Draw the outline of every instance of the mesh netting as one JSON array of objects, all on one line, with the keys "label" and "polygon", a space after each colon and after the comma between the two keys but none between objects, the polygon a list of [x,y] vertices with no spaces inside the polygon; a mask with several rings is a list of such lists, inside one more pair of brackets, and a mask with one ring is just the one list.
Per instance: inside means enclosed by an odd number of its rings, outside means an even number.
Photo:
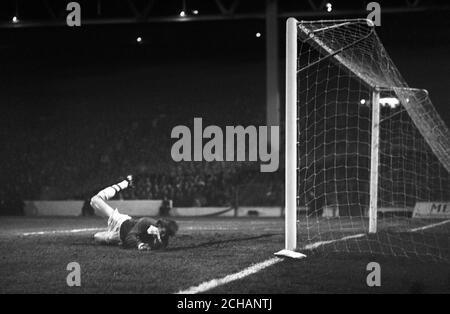
[{"label": "mesh netting", "polygon": [[[409,88],[384,48],[371,22],[366,20],[341,20],[331,21],[298,22],[297,86],[298,178],[297,202],[302,215],[299,220],[299,241],[307,241],[310,246],[339,251],[380,253],[407,256],[416,255],[448,260],[450,255],[449,220],[445,220],[445,215],[416,218],[413,214],[419,203],[442,208],[450,199],[450,136],[448,129],[433,106],[426,91]],[[380,105],[378,168],[378,231],[374,234],[367,234],[371,179],[370,175],[373,95],[375,91],[379,93]]]}]

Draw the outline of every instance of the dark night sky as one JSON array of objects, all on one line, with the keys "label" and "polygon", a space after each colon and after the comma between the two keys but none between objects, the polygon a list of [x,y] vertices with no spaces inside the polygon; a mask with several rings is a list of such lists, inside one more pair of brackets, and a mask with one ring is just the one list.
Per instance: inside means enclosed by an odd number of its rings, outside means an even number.
[{"label": "dark night sky", "polygon": [[[264,32],[264,22],[246,21],[195,22],[130,25],[89,26],[73,29],[65,27],[54,27],[27,29],[0,29],[0,56],[3,61],[0,67],[0,91],[3,110],[19,108],[22,114],[51,111],[66,104],[89,104],[86,108],[92,108],[93,99],[111,96],[110,101],[125,104],[129,102],[147,104],[158,102],[163,105],[166,99],[181,99],[186,88],[184,84],[196,86],[201,97],[186,98],[189,106],[189,101],[211,101],[211,106],[215,105],[215,98],[223,96],[223,100],[232,99],[233,93],[238,93],[240,98],[248,97],[250,102],[259,104],[264,112],[264,75],[265,41],[255,37],[255,32]],[[383,16],[382,25],[377,31],[386,48],[410,86],[429,89],[432,100],[445,121],[450,121],[449,99],[450,55],[449,12],[434,12],[425,13],[407,13]],[[284,21],[280,21],[280,58],[284,58]],[[137,44],[135,40],[140,35],[145,42]],[[89,88],[95,80],[96,88]],[[282,67],[279,76],[284,77]],[[246,89],[250,91],[248,95],[244,94]],[[70,98],[80,100],[74,103]]]}]

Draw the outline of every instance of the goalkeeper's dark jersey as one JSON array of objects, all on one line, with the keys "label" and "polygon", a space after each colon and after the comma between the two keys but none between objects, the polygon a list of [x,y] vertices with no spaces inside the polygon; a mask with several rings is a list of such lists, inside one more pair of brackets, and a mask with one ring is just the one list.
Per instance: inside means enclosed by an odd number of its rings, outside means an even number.
[{"label": "goalkeeper's dark jersey", "polygon": [[146,217],[138,219],[130,219],[123,222],[120,228],[120,238],[122,242],[123,247],[128,248],[137,248],[140,243],[146,243],[150,245],[150,247],[154,248],[156,242],[156,236],[147,234],[147,231],[150,226],[156,226],[157,221],[154,219]]}]

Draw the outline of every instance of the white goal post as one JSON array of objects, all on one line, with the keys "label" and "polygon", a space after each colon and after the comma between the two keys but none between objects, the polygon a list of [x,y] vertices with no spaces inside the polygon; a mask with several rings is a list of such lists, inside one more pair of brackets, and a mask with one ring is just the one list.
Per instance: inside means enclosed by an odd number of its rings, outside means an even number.
[{"label": "white goal post", "polygon": [[297,21],[294,19],[288,19],[287,24],[286,65],[286,122],[285,145],[286,149],[285,164],[285,189],[286,196],[285,201],[286,203],[285,208],[286,248],[288,250],[295,250],[297,245],[297,232],[296,228],[297,220],[297,133]]},{"label": "white goal post", "polygon": [[[304,202],[314,203],[314,208],[320,208],[312,216],[308,210],[306,217],[316,217],[314,229],[307,224],[309,238],[323,238],[310,230],[320,233],[323,225],[317,217],[330,206],[340,211],[342,201],[349,207],[357,203],[362,209],[357,209],[358,214],[349,214],[348,224],[354,229],[360,228],[366,234],[376,234],[380,206],[398,208],[407,212],[414,207],[414,202],[427,200],[442,201],[450,199],[447,179],[450,168],[450,132],[435,110],[426,91],[409,87],[389,57],[375,32],[375,26],[370,20],[362,19],[311,21],[300,21],[289,17],[286,28],[285,168],[285,248],[275,255],[301,258],[306,256],[298,252],[298,208],[306,206]],[[428,190],[413,186],[425,178],[430,178]],[[337,169],[341,162],[346,168],[341,172],[353,177],[347,180]],[[405,156],[418,159],[401,164],[399,160]],[[352,117],[362,113],[362,123]],[[299,200],[299,185],[303,190],[303,200]],[[389,99],[397,101],[390,108],[388,103]],[[424,167],[425,174],[413,172]],[[299,132],[312,132],[316,133],[299,136]],[[303,84],[299,82],[299,75],[304,75]],[[327,223],[327,232],[332,230],[331,223]],[[353,105],[355,98],[361,99],[359,104]],[[342,112],[347,112],[351,118],[343,117]],[[328,164],[333,164],[336,169],[330,170]],[[328,134],[323,128],[334,129]],[[348,191],[341,190],[344,185],[349,187]],[[350,200],[357,194],[358,201]],[[418,248],[407,249],[418,252]],[[353,103],[351,110],[347,103]],[[356,222],[355,215],[360,219]]]},{"label": "white goal post", "polygon": [[297,249],[297,158],[297,20],[293,18],[289,18],[287,22],[286,39],[286,90],[285,135],[285,194],[285,249],[275,253],[275,255],[296,258],[302,258],[306,255],[294,251]]}]

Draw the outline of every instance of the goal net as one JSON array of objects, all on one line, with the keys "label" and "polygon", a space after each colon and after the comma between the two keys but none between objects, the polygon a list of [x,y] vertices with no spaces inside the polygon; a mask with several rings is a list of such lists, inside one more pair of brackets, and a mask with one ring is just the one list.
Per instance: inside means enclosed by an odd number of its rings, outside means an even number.
[{"label": "goal net", "polygon": [[292,18],[287,22],[286,105],[286,251],[343,252],[373,253],[400,256],[424,256],[442,260],[450,260],[450,175],[450,132],[431,103],[427,91],[409,87],[384,48],[370,20],[298,21]]}]

